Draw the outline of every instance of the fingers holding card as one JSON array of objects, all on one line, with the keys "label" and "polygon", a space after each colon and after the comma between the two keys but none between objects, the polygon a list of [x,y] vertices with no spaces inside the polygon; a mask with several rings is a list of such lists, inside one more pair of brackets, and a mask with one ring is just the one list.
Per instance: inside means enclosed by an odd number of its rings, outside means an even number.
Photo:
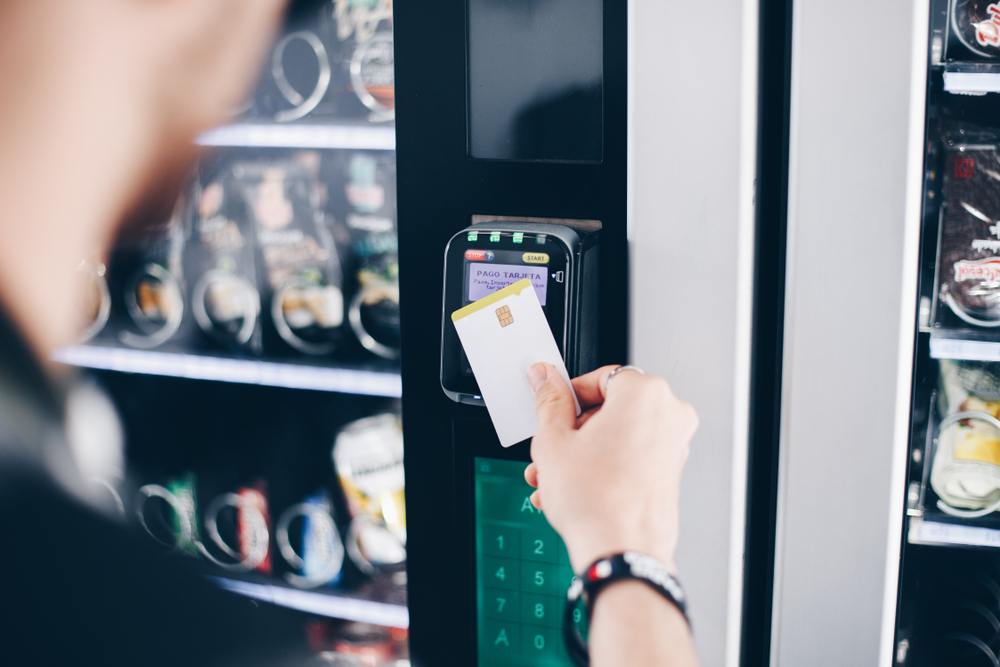
[{"label": "fingers holding card", "polygon": [[452,313],[451,317],[502,446],[509,447],[533,436],[537,428],[533,393],[528,381],[528,367],[537,362],[550,363],[572,388],[566,367],[531,282],[525,279],[484,297]]}]

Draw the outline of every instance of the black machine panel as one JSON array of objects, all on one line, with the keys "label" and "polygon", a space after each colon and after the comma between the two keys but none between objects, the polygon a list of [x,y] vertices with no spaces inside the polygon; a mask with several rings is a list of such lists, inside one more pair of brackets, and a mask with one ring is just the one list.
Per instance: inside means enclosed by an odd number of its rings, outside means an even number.
[{"label": "black machine panel", "polygon": [[[476,29],[477,12],[498,10],[514,3],[485,0],[442,0],[431,9],[418,3],[400,3],[396,8],[397,157],[403,357],[403,405],[406,454],[410,647],[414,665],[490,665],[485,628],[501,630],[483,607],[486,582],[484,529],[498,521],[476,497],[476,466],[503,459],[502,472],[478,470],[501,499],[523,496],[522,482],[510,472],[530,460],[527,442],[503,450],[483,407],[452,401],[441,389],[442,304],[444,273],[442,254],[451,239],[475,222],[520,220],[601,220],[600,252],[594,256],[597,278],[587,290],[595,310],[578,324],[592,342],[585,362],[566,361],[577,372],[627,358],[626,133],[626,5],[595,0],[570,4],[581,11],[579,40],[568,39],[566,27],[556,29],[545,20],[546,12],[563,11],[568,3],[538,0],[522,4],[537,8],[510,25],[509,44],[540,44],[557,56],[545,63],[547,78],[568,89],[581,83],[580,73],[564,64],[570,57],[599,55],[593,78],[600,90],[597,101],[587,96],[567,101],[568,114],[594,121],[565,123],[558,132],[545,129],[516,148],[502,124],[493,124],[477,104],[506,105],[508,119],[525,100],[476,97],[494,76],[476,69],[477,58],[497,48],[500,37]],[[505,636],[517,645],[519,665],[550,665],[544,651],[551,646],[550,626],[521,619]],[[465,260],[465,250],[486,251],[491,247],[462,235],[457,308],[487,286],[470,284],[464,274],[477,261]],[[566,574],[566,563],[538,561],[546,568]],[[573,144],[572,150],[552,150],[547,140]],[[544,524],[518,525],[522,532],[542,531]],[[513,232],[496,243],[513,247]],[[546,295],[546,310],[555,306],[550,290]],[[537,634],[543,648],[531,650]]]}]

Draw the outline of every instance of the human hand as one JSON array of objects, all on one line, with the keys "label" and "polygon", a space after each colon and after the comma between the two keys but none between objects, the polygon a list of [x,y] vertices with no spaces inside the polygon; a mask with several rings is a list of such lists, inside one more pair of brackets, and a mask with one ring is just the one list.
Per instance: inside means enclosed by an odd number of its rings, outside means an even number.
[{"label": "human hand", "polygon": [[535,392],[539,426],[530,446],[533,463],[526,468],[525,479],[536,489],[531,499],[566,542],[574,570],[578,572],[602,556],[633,549],[656,557],[673,569],[679,529],[679,493],[682,471],[688,456],[690,441],[698,426],[698,417],[693,407],[677,398],[662,378],[630,371],[619,373],[608,386],[608,378],[616,366],[604,367],[573,380],[573,387],[584,412],[577,418],[570,389],[551,365],[537,364],[529,368],[529,380]]}]

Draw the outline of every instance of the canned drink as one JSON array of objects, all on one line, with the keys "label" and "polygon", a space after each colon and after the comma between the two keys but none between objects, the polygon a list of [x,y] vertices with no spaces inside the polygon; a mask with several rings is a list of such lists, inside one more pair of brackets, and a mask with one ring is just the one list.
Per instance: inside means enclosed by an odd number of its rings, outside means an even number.
[{"label": "canned drink", "polygon": [[[242,489],[237,493],[225,493],[215,498],[208,506],[205,513],[205,531],[213,548],[218,551],[218,555],[204,543],[199,541],[197,546],[201,555],[214,564],[227,570],[243,572],[258,570],[269,572],[269,531],[266,513],[266,501],[262,493],[255,489]],[[226,531],[231,537],[226,538],[220,528],[223,512],[232,511],[234,517],[228,522],[230,529]]]},{"label": "canned drink", "polygon": [[136,506],[136,516],[143,529],[156,541],[175,550],[191,555],[199,554],[195,487],[193,475],[188,474],[169,482],[165,485],[149,484],[142,486],[138,491]]},{"label": "canned drink", "polygon": [[269,529],[270,521],[267,498],[263,490],[264,484],[241,488],[237,493],[244,502],[241,508],[238,520],[238,536],[240,551],[243,558],[247,560],[255,559],[255,554],[263,554],[254,569],[264,574],[270,574],[272,570],[270,547],[270,533]]},{"label": "canned drink", "polygon": [[[283,512],[276,525],[275,536],[281,556],[294,571],[285,574],[286,580],[294,586],[302,588],[315,588],[321,586],[335,584],[339,581],[342,570],[345,550],[333,517],[332,506],[328,497],[321,493],[310,497],[304,502],[294,505]],[[292,533],[294,525],[299,525],[300,539],[293,540]],[[296,548],[295,541],[301,546]]]},{"label": "canned drink", "polygon": [[336,437],[332,453],[332,458],[352,516],[352,522],[348,537],[348,548],[353,561],[366,573],[379,569],[398,570],[405,561],[406,528],[402,431],[401,422],[397,414],[387,413],[355,421],[345,426]]}]

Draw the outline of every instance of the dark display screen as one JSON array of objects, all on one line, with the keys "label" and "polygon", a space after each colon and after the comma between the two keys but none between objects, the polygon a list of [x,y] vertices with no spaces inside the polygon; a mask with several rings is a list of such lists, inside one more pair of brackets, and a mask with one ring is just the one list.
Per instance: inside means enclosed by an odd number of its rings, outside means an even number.
[{"label": "dark display screen", "polygon": [[[477,623],[477,641],[479,664],[483,666],[571,667],[573,663],[566,652],[561,632],[566,592],[574,576],[564,544],[542,513],[532,506],[529,499],[532,490],[524,481],[525,462],[476,457],[475,462],[475,512]],[[576,609],[575,621],[584,625],[582,612]]]},{"label": "dark display screen", "polygon": [[469,0],[468,24],[469,94],[469,148],[471,157],[512,160],[602,161],[603,156],[603,0]]}]

